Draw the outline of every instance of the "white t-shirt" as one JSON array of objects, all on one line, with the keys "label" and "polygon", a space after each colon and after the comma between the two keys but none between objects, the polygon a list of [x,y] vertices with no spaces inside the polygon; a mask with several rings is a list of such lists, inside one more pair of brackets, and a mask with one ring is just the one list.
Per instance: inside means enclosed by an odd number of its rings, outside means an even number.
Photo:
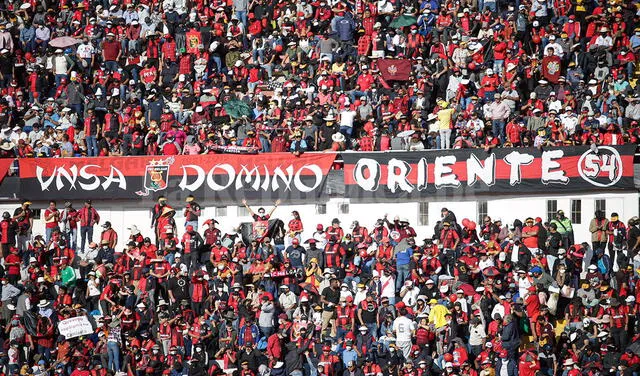
[{"label": "white t-shirt", "polygon": [[393,325],[393,329],[395,333],[397,342],[410,342],[412,338],[412,333],[414,329],[415,331],[416,326],[414,322],[410,319],[404,316],[399,316],[394,320]]},{"label": "white t-shirt", "polygon": [[417,298],[420,292],[420,289],[414,286],[410,289],[408,289],[402,300],[407,306],[412,307],[417,303]]},{"label": "white t-shirt", "polygon": [[85,59],[90,59],[95,51],[92,45],[88,43],[86,44],[82,44],[78,45],[77,50],[77,54],[80,58]]},{"label": "white t-shirt", "polygon": [[356,111],[347,110],[340,112],[340,126],[349,127],[353,127],[353,123],[356,116]]},{"label": "white t-shirt", "polygon": [[97,278],[92,281],[90,279],[87,283],[87,285],[89,292],[89,296],[96,296],[101,294],[99,287],[98,289],[99,283],[99,278],[98,280]]},{"label": "white t-shirt", "polygon": [[54,72],[54,74],[66,74],[68,69],[68,62],[65,56],[61,55],[62,56],[57,56],[53,57],[52,61]]},{"label": "white t-shirt", "polygon": [[381,294],[380,292],[381,297],[394,297],[395,295],[395,280],[393,276],[391,275],[387,276],[381,275],[380,278],[381,285],[382,289]]},{"label": "white t-shirt", "polygon": [[564,115],[564,114],[560,116],[560,118],[563,125],[563,126],[570,136],[574,134],[578,124],[578,119],[576,116],[570,115]]}]

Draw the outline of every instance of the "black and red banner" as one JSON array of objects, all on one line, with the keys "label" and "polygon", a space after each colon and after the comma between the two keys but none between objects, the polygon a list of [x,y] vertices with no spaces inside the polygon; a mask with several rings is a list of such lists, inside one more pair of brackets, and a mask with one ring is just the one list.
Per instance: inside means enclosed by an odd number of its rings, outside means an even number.
[{"label": "black and red banner", "polygon": [[603,146],[591,148],[587,146],[561,147],[542,150],[530,148],[518,149],[496,149],[489,154],[482,149],[443,150],[439,151],[370,153],[343,153],[344,167],[345,196],[352,199],[379,200],[404,198],[415,199],[437,196],[461,197],[484,193],[512,194],[527,193],[568,193],[581,191],[634,189],[633,159],[636,145],[619,146]]},{"label": "black and red banner", "polygon": [[222,203],[237,202],[242,199],[256,201],[280,199],[287,202],[299,202],[320,197],[324,190],[327,175],[335,159],[335,153],[307,154],[297,157],[289,153],[270,153],[257,155],[231,155],[223,154],[188,156],[108,157],[88,158],[20,159],[21,196],[32,200],[43,199],[137,199],[146,197],[154,199],[161,195],[178,199],[194,194],[201,200],[211,200]]}]

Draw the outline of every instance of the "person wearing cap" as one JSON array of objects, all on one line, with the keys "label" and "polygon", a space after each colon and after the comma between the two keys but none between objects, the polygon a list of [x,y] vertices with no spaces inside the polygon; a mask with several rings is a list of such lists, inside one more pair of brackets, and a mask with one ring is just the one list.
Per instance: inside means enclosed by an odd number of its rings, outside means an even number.
[{"label": "person wearing cap", "polygon": [[[337,307],[340,302],[340,283],[338,279],[334,277],[330,277],[330,285],[324,288],[321,292],[320,300],[323,305],[321,333],[321,339],[329,336],[334,337],[336,336],[335,313]],[[330,323],[332,324],[331,334],[327,333],[327,329]]]},{"label": "person wearing cap", "polygon": [[92,205],[92,200],[85,200],[83,207],[77,212],[77,220],[80,226],[80,234],[81,240],[80,245],[80,249],[84,250],[87,243],[93,242],[93,236],[94,226],[100,224],[100,217],[96,209]]},{"label": "person wearing cap", "polygon": [[[0,259],[10,254],[10,249],[16,246],[16,238],[18,227],[17,222],[13,219],[8,211],[5,211],[2,215],[2,219],[0,222]],[[17,275],[21,274],[18,266]]]},{"label": "person wearing cap", "polygon": [[77,248],[77,223],[78,225],[77,215],[78,211],[75,209],[70,201],[66,201],[64,205],[64,209],[60,212],[60,230],[61,232],[69,242],[70,247],[74,250],[78,249]]},{"label": "person wearing cap", "polygon": [[[417,302],[418,297],[420,293],[420,288],[410,279],[406,279],[402,287],[399,292],[399,296],[400,296],[407,307],[413,308]],[[420,255],[417,253],[413,255]]]},{"label": "person wearing cap", "polygon": [[102,225],[103,230],[101,233],[100,239],[102,244],[107,244],[109,248],[115,250],[118,240],[118,235],[116,231],[111,227],[111,222],[107,221]]},{"label": "person wearing cap", "polygon": [[[338,238],[336,235],[328,236],[327,234],[327,243],[324,248],[324,262],[326,267],[337,269],[343,269],[345,266],[344,262],[345,260],[346,252],[345,248],[342,243],[342,238]],[[339,225],[339,221],[337,224]]]},{"label": "person wearing cap", "polygon": [[607,234],[607,230],[609,225],[609,221],[606,217],[605,212],[601,210],[596,210],[594,217],[590,222],[589,227],[589,231],[591,234],[592,250],[601,249],[605,249],[606,247],[608,237]]},{"label": "person wearing cap", "polygon": [[[401,292],[406,280],[410,280],[411,276],[410,266],[412,261],[413,253],[418,251],[419,248],[415,245],[415,240],[412,238],[407,238],[407,245],[399,244],[394,256],[395,257],[397,274],[396,279],[396,290]],[[415,299],[412,299],[412,303],[415,304]],[[412,283],[410,287],[414,287]],[[405,295],[401,293],[401,297]]]},{"label": "person wearing cap", "polygon": [[199,253],[201,249],[204,244],[204,241],[201,236],[191,224],[186,225],[185,232],[182,237],[181,242],[182,249],[184,256],[184,262],[188,267],[190,272],[193,272],[200,263],[199,257]]},{"label": "person wearing cap", "polygon": [[119,67],[118,62],[121,57],[122,50],[122,46],[120,42],[115,39],[115,34],[108,32],[105,39],[103,41],[101,47],[102,54],[102,58],[105,64],[106,69],[112,72],[116,72]]},{"label": "person wearing cap", "polygon": [[357,308],[354,304],[354,298],[350,295],[340,299],[340,304],[336,308],[336,312],[335,321],[337,337],[339,338],[344,338],[346,334],[355,331],[356,315],[356,310]]},{"label": "person wearing cap", "polygon": [[18,233],[16,239],[16,245],[19,251],[23,252],[27,251],[28,245],[28,241],[30,240],[31,230],[33,226],[33,211],[31,208],[31,201],[27,200],[23,200],[21,205],[13,211],[13,215],[12,219],[15,221],[18,226]]},{"label": "person wearing cap", "polygon": [[495,100],[488,106],[487,111],[488,120],[491,120],[492,124],[492,128],[493,136],[497,139],[499,139],[501,143],[504,143],[506,139],[505,130],[505,126],[507,120],[511,114],[511,110],[508,104],[502,100],[501,96],[499,93],[494,96]]},{"label": "person wearing cap", "polygon": [[304,247],[300,245],[299,237],[293,237],[291,241],[291,245],[286,248],[283,255],[285,259],[289,261],[292,268],[299,269],[304,268],[306,255],[306,251]]},{"label": "person wearing cap", "polygon": [[43,216],[45,224],[45,232],[46,236],[45,240],[48,242],[51,241],[54,231],[59,231],[59,223],[60,213],[56,206],[56,200],[49,200],[49,206],[45,210]]},{"label": "person wearing cap", "polygon": [[455,108],[449,107],[449,103],[445,101],[441,101],[439,104],[439,109],[437,113],[438,129],[440,139],[439,148],[442,149],[451,149],[452,117],[455,112]]},{"label": "person wearing cap", "polygon": [[585,278],[585,280],[589,282],[589,286],[584,286],[580,289],[585,291],[582,293],[579,289],[578,293],[581,293],[579,296],[586,300],[587,297],[595,300],[595,293],[589,294],[592,290],[591,289],[592,286],[595,289],[598,285],[604,278],[603,274],[599,270],[597,265],[591,264],[587,268],[587,272]]},{"label": "person wearing cap", "polygon": [[52,58],[53,74],[54,74],[55,82],[56,87],[59,87],[63,79],[67,80],[70,67],[71,58],[63,54],[64,51],[60,48],[55,50],[55,54]]},{"label": "person wearing cap", "polygon": [[297,210],[291,211],[292,218],[287,225],[288,229],[285,238],[285,247],[289,247],[292,243],[293,239],[297,239],[299,245],[301,239],[301,235],[304,229],[304,226],[299,213]]},{"label": "person wearing cap", "polygon": [[[17,248],[13,247],[7,248],[7,253],[4,258],[5,275],[3,279],[2,294],[2,300],[6,301],[13,297],[14,287],[16,295],[20,293],[16,288],[21,277],[20,271],[21,269],[22,260],[18,253]],[[8,288],[7,284],[12,285]],[[5,295],[5,286],[7,292]]]},{"label": "person wearing cap", "polygon": [[158,197],[157,202],[151,209],[152,215],[151,226],[154,230],[156,237],[156,246],[160,244],[160,231],[161,229],[159,221],[163,213],[167,208],[172,209],[172,207],[168,204],[167,199],[165,196],[162,195]]},{"label": "person wearing cap", "polygon": [[341,361],[339,356],[333,353],[332,352],[332,347],[326,344],[321,347],[322,353],[318,357],[319,362],[318,365],[323,367],[325,372],[321,375],[330,375],[335,374],[336,368],[341,370]]},{"label": "person wearing cap", "polygon": [[201,208],[199,204],[195,201],[195,197],[193,195],[189,195],[185,200],[186,204],[184,211],[185,223],[185,227],[191,225],[197,233],[199,226],[198,221],[201,214]]},{"label": "person wearing cap", "polygon": [[442,228],[439,239],[440,243],[443,247],[441,260],[443,269],[449,273],[449,275],[454,275],[453,271],[455,267],[455,251],[457,248],[460,241],[460,237],[456,229],[452,228],[451,223],[447,221],[443,221],[441,224]]},{"label": "person wearing cap", "polygon": [[609,254],[611,259],[614,260],[614,250],[622,248],[627,239],[627,229],[623,222],[619,220],[619,216],[617,212],[612,212],[610,219],[607,224],[606,229],[607,238]]},{"label": "person wearing cap", "polygon": [[297,304],[297,298],[295,294],[291,291],[289,285],[280,285],[280,293],[278,297],[278,301],[280,305],[287,314],[291,315]]}]

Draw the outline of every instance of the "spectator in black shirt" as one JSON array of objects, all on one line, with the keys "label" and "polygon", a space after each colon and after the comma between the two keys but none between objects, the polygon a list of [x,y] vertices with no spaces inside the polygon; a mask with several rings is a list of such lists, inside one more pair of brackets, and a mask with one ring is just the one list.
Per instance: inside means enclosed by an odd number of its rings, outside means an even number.
[{"label": "spectator in black shirt", "polygon": [[638,229],[638,221],[637,217],[634,217],[629,220],[628,225],[629,226],[628,233],[628,239],[627,241],[628,245],[628,249],[630,253],[629,257],[631,258],[637,254],[640,246],[640,229]]},{"label": "spectator in black shirt", "polygon": [[321,335],[323,339],[327,335],[325,332],[330,322],[332,325],[332,331],[331,336],[335,338],[335,321],[334,316],[335,308],[340,300],[340,282],[335,276],[330,279],[330,286],[324,289],[321,294],[321,302],[323,303],[324,307],[322,314],[322,330]]},{"label": "spectator in black shirt", "polygon": [[549,227],[549,233],[546,241],[547,249],[548,253],[553,256],[557,256],[559,250],[562,246],[563,242],[562,241],[562,237],[557,230],[557,225],[554,223],[550,223],[548,229]]}]

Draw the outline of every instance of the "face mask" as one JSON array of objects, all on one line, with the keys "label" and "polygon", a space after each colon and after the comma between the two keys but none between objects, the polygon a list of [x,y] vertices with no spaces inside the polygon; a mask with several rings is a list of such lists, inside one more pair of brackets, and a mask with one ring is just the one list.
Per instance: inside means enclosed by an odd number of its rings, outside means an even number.
[{"label": "face mask", "polygon": [[352,350],[352,346],[346,346],[346,350],[348,351]]},{"label": "face mask", "polygon": [[411,30],[412,35],[413,34],[416,34],[417,32],[417,30]]},{"label": "face mask", "polygon": [[153,350],[154,355],[155,354],[158,354],[159,351],[157,350]]},{"label": "face mask", "polygon": [[199,353],[202,351],[202,348],[198,347],[194,350]]},{"label": "face mask", "polygon": [[389,352],[392,353],[396,352],[395,351],[395,348],[389,348]]},{"label": "face mask", "polygon": [[341,306],[344,307],[346,306],[346,303],[341,303]]}]

